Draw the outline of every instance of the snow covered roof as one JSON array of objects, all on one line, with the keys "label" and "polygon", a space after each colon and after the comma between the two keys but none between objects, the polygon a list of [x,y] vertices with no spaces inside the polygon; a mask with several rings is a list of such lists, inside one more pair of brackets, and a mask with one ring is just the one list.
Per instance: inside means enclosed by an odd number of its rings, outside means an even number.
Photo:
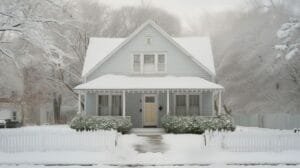
[{"label": "snow covered roof", "polygon": [[223,90],[224,88],[220,85],[208,81],[199,77],[180,77],[170,76],[154,77],[134,76],[114,75],[108,74],[110,75],[105,75],[83,84],[79,85],[74,88],[76,90],[132,90],[155,89],[193,89],[208,90],[212,89]]},{"label": "snow covered roof", "polygon": [[210,38],[208,37],[182,37],[178,38],[173,38],[176,42],[184,48],[193,58],[204,66],[211,72],[214,74],[215,74],[215,72],[214,61],[211,47]]},{"label": "snow covered roof", "polygon": [[149,21],[145,23],[127,38],[98,38],[94,37],[90,38],[89,44],[82,73],[82,76],[85,76],[92,71],[97,65],[101,65],[112,53],[120,48],[124,45],[139,32],[145,27],[149,24],[155,28],[170,41],[190,56],[191,56],[194,61],[200,65],[210,73],[213,75],[215,75],[214,61],[209,37],[186,37],[174,38],[170,36],[165,32],[157,25],[153,21]]},{"label": "snow covered roof", "polygon": [[82,76],[84,76],[94,67],[100,62],[110,53],[126,39],[123,38],[90,38],[85,60],[84,63],[82,74]]}]

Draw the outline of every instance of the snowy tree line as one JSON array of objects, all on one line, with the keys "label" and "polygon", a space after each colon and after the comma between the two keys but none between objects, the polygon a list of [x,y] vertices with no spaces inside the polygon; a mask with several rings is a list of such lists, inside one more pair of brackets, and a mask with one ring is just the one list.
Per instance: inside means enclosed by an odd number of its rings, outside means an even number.
[{"label": "snowy tree line", "polygon": [[224,98],[224,110],[230,111],[236,113],[300,113],[300,85],[299,81],[300,77],[300,54],[299,50],[300,30],[300,6],[299,1],[290,0],[288,1],[278,1],[274,0],[264,1],[253,1],[249,1],[247,11],[222,13],[219,15],[204,15],[205,24],[201,24],[209,27],[204,27],[200,33],[205,34],[209,33],[212,38],[212,43],[217,71],[217,82],[222,84],[226,90]]},{"label": "snowy tree line", "polygon": [[[15,104],[22,107],[22,121],[30,123],[38,123],[40,109],[53,111],[55,123],[58,123],[65,119],[61,113],[67,111],[76,112],[76,106],[77,94],[71,89],[76,85],[82,82],[80,77],[89,37],[95,36],[114,37],[125,37],[132,32],[146,20],[151,19],[155,21],[170,34],[175,36],[186,35],[207,35],[211,36],[217,71],[217,81],[226,87],[224,106],[226,111],[243,112],[277,111],[284,112],[299,112],[300,93],[299,28],[299,9],[295,0],[283,1],[270,1],[266,4],[253,0],[247,1],[247,11],[228,11],[221,13],[204,13],[190,24],[191,30],[182,29],[180,19],[164,10],[150,5],[130,6],[125,6],[118,9],[113,9],[96,1],[72,0],[2,0],[0,6],[0,97],[13,96]],[[282,32],[289,28],[289,32],[282,37]]]},{"label": "snowy tree line", "polygon": [[[15,95],[14,103],[22,108],[22,121],[30,123],[35,123],[39,121],[39,114],[41,109],[47,108],[54,113],[54,121],[57,123],[61,122],[61,111],[63,107],[74,112],[76,108],[76,104],[77,94],[71,89],[76,85],[81,83],[81,72],[89,37],[94,36],[117,37],[125,37],[148,19],[156,20],[163,28],[171,34],[180,34],[180,23],[176,17],[160,9],[148,6],[134,7],[125,7],[115,10],[111,9],[107,6],[100,4],[96,1],[89,1],[79,0],[75,1],[59,0],[30,0],[26,1],[16,0],[2,0],[0,7],[0,38],[1,74],[0,87],[1,97]],[[49,108],[44,105],[51,104]]]}]

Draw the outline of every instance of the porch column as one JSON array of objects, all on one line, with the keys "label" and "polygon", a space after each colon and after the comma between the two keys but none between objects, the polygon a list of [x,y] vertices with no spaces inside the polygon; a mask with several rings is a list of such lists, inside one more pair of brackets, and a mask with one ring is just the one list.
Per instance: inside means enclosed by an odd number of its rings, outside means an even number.
[{"label": "porch column", "polygon": [[219,102],[218,109],[218,113],[220,116],[221,112],[221,95],[222,91],[219,91],[219,96],[218,94],[219,99],[218,104]]},{"label": "porch column", "polygon": [[81,108],[81,94],[79,92],[78,97],[78,110],[77,114],[81,114],[82,109]]},{"label": "porch column", "polygon": [[170,97],[169,90],[167,90],[167,113],[166,111],[167,115],[169,115],[170,109],[170,105],[169,100],[170,102]]},{"label": "porch column", "polygon": [[126,115],[126,100],[125,91],[122,92],[122,98],[123,96],[122,101],[122,115],[125,119]]}]

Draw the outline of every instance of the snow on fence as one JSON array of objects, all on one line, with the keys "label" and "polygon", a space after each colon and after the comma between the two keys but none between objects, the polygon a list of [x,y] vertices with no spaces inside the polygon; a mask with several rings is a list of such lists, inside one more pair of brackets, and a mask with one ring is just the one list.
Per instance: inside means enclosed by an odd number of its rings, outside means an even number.
[{"label": "snow on fence", "polygon": [[248,135],[242,134],[244,135],[236,134],[228,134],[228,135],[224,137],[223,143],[222,145],[223,149],[231,151],[240,152],[265,152],[272,151],[274,152],[292,150],[300,150],[300,134],[291,133],[289,134],[270,134],[272,135],[264,134],[246,134]]},{"label": "snow on fence", "polygon": [[118,133],[115,131],[106,131],[102,130],[96,131],[90,131],[78,132],[65,126],[42,126],[40,127],[28,127],[13,129],[4,129],[0,130],[0,152],[17,152],[40,151],[53,151],[57,150],[66,151],[111,151],[115,149]]},{"label": "snow on fence", "polygon": [[287,132],[285,131],[269,132],[264,132],[209,132],[205,133],[205,137],[207,142],[207,146],[210,147],[226,150],[234,152],[273,152],[293,150],[300,150],[300,133]]},{"label": "snow on fence", "polygon": [[300,115],[298,114],[277,113],[270,113],[250,114],[240,114],[234,113],[233,115],[234,121],[236,125],[258,127],[266,128],[283,129],[287,129],[300,128]]}]

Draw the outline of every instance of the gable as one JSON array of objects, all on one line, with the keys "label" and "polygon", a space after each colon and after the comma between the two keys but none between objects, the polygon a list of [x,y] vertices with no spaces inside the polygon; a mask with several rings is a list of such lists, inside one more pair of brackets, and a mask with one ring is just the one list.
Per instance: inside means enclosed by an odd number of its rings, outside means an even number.
[{"label": "gable", "polygon": [[[175,48],[182,54],[187,58],[191,60],[202,68],[199,69],[206,71],[210,75],[215,75],[215,73],[209,38],[201,38],[197,37],[193,38],[172,38],[163,31],[156,25],[151,22],[143,25],[137,30],[133,33],[126,39],[118,38],[120,39],[96,38],[91,39],[87,54],[87,63],[85,63],[84,68],[82,75],[86,76],[90,74],[101,66],[105,66],[106,62],[111,57],[117,53],[130,43],[136,39],[140,39],[140,42],[128,48],[132,51],[130,52],[139,51],[155,51],[159,50],[161,51],[170,49],[177,50]],[[153,42],[153,45],[144,47],[143,45],[145,42],[140,38],[145,38],[149,33],[156,38],[160,38],[160,41]],[[162,43],[168,43],[167,48],[161,48]],[[125,53],[129,55],[131,53]],[[103,46],[101,48],[98,46]]]},{"label": "gable", "polygon": [[[130,75],[142,75],[133,73],[132,68],[132,53],[146,53],[161,52],[166,53],[166,73],[160,75],[186,76],[198,76],[207,80],[211,80],[211,76],[191,59],[175,46],[171,43],[152,27],[150,26],[144,29],[125,45],[105,61],[105,63],[100,66],[87,76],[87,81],[89,81],[103,75],[107,74]],[[152,45],[146,45],[145,37],[150,35],[152,39]]]}]

